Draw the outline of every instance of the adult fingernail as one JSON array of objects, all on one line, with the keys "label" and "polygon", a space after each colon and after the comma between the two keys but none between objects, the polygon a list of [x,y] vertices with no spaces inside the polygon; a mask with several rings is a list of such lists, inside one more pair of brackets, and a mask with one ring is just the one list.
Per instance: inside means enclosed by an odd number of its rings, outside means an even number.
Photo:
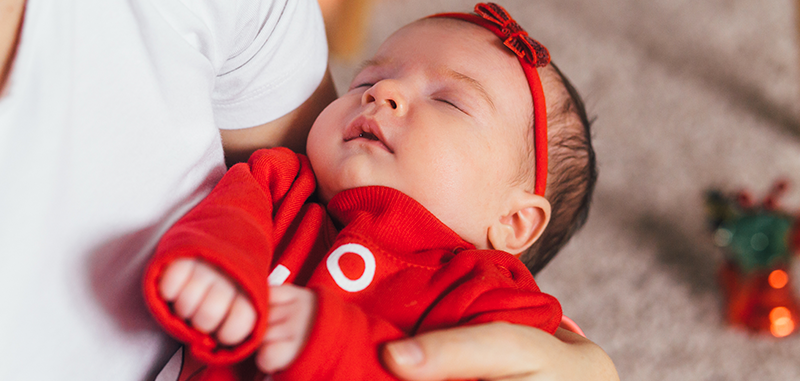
[{"label": "adult fingernail", "polygon": [[422,349],[415,340],[404,340],[396,342],[387,345],[387,350],[398,365],[418,365],[422,363],[424,359],[424,355]]}]

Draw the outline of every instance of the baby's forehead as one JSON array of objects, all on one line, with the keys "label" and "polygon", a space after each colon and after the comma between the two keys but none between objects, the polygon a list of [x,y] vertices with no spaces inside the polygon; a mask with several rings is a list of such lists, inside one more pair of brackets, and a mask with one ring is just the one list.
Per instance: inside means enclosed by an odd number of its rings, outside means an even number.
[{"label": "baby's forehead", "polygon": [[397,35],[401,35],[410,31],[425,34],[444,33],[456,36],[459,38],[468,40],[472,43],[476,43],[475,38],[480,36],[484,37],[484,41],[489,45],[493,45],[499,49],[502,45],[493,33],[482,27],[462,20],[447,18],[423,18],[405,25],[392,34],[388,40]]},{"label": "baby's forehead", "polygon": [[450,66],[444,69],[453,70],[483,82],[492,82],[484,85],[499,87],[514,86],[524,89],[529,95],[529,89],[525,75],[515,55],[506,48],[500,39],[487,29],[461,20],[442,18],[426,18],[411,23],[403,27],[386,39],[372,58],[364,63],[361,67],[398,65],[404,63],[417,68],[430,69],[430,66],[437,65],[436,69],[443,72],[443,66]]}]

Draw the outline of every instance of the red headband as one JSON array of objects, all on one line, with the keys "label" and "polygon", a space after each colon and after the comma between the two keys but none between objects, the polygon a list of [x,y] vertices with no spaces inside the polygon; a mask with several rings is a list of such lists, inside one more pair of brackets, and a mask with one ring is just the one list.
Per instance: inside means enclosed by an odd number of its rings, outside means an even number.
[{"label": "red headband", "polygon": [[534,116],[535,185],[533,193],[543,196],[546,188],[548,165],[547,125],[546,106],[542,84],[536,68],[546,66],[550,61],[549,51],[540,43],[529,37],[528,33],[512,18],[505,9],[495,3],[479,3],[474,7],[477,14],[457,13],[444,13],[427,16],[431,18],[452,18],[467,21],[485,28],[491,31],[503,41],[504,45],[516,54],[526,76],[533,100]]}]

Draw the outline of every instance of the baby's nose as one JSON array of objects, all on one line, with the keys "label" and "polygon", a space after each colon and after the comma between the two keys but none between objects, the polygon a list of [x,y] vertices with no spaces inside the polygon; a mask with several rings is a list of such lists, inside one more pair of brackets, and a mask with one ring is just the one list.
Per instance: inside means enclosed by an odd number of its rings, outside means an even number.
[{"label": "baby's nose", "polygon": [[375,103],[379,106],[388,106],[397,115],[404,115],[407,110],[407,103],[400,88],[400,84],[393,80],[387,79],[378,82],[366,91],[363,96],[362,101],[363,104],[371,103]]}]

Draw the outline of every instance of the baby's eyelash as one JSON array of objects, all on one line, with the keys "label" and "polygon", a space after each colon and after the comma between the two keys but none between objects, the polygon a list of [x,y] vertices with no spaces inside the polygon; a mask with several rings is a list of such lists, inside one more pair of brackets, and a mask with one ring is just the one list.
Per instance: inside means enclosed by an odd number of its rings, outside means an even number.
[{"label": "baby's eyelash", "polygon": [[440,98],[436,98],[435,100],[439,102],[445,103],[449,105],[457,108],[457,106],[451,102],[446,99]]},{"label": "baby's eyelash", "polygon": [[463,110],[458,106],[452,102],[444,98],[434,98],[435,101],[439,102],[444,103],[462,112],[467,113]]},{"label": "baby's eyelash", "polygon": [[348,91],[350,91],[358,89],[368,89],[370,88],[375,84],[371,83],[359,83],[361,84],[353,85],[351,86]]}]

